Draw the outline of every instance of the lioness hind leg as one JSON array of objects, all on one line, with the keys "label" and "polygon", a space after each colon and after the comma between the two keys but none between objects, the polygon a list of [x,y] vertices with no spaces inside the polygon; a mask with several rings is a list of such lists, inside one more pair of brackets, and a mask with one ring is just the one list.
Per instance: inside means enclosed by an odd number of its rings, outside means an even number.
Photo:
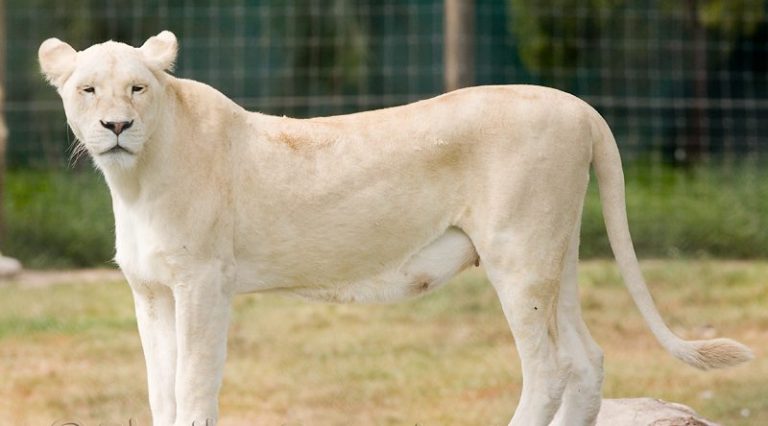
[{"label": "lioness hind leg", "polygon": [[562,315],[561,329],[562,343],[569,351],[571,362],[571,368],[561,405],[551,424],[553,426],[590,426],[595,424],[601,405],[601,389],[603,380],[602,357],[602,352],[592,339],[581,319],[570,315],[570,320],[566,319],[569,315]]},{"label": "lioness hind leg", "polygon": [[522,426],[549,425],[559,407],[573,368],[573,334],[561,321],[559,300],[564,271],[575,229],[578,225],[588,176],[579,174],[580,182],[573,178],[568,183],[569,193],[552,191],[536,186],[536,182],[529,182],[535,197],[516,197],[514,191],[506,207],[490,210],[494,212],[511,211],[510,215],[492,216],[484,222],[489,228],[480,227],[469,233],[484,263],[487,274],[496,291],[515,340],[521,362],[523,381],[520,402],[509,425]]},{"label": "lioness hind leg", "polygon": [[561,281],[558,314],[558,321],[564,346],[570,349],[572,360],[571,374],[568,379],[561,406],[552,422],[552,426],[587,426],[594,425],[601,406],[601,391],[603,379],[603,353],[590,334],[582,318],[578,288],[578,253],[580,224],[578,224],[571,240]]},{"label": "lioness hind leg", "polygon": [[523,381],[520,400],[510,425],[521,426],[545,426],[549,424],[558,409],[571,369],[569,354],[561,348],[557,319],[557,297],[559,280],[539,273],[534,269],[521,273],[500,273],[487,264],[488,275],[496,290],[516,343],[521,362]]},{"label": "lioness hind leg", "polygon": [[[499,297],[503,311],[513,334],[521,362],[523,381],[520,402],[509,425],[522,426],[544,426],[549,425],[560,405],[572,367],[570,341],[562,332],[558,314],[561,278],[575,214],[562,226],[556,226],[557,219],[541,220],[537,223],[513,224],[506,230],[495,232],[491,244],[481,241],[479,245],[481,258],[485,259],[486,272]],[[528,246],[519,242],[537,242]],[[549,238],[535,238],[545,235]]]}]

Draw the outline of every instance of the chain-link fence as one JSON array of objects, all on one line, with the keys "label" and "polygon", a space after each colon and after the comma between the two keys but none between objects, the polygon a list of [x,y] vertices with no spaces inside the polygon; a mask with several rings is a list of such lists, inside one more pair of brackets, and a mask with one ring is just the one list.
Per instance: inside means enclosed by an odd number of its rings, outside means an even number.
[{"label": "chain-link fence", "polygon": [[[439,94],[443,91],[443,0],[224,0],[208,2],[161,0],[118,2],[103,0],[73,0],[62,2],[39,0],[6,0],[8,69],[6,113],[10,128],[9,165],[15,167],[29,165],[56,166],[67,162],[67,128],[59,101],[39,75],[35,52],[43,39],[54,35],[81,49],[109,38],[137,45],[164,28],[174,31],[181,40],[177,74],[209,83],[251,110],[297,116],[336,114],[398,104]],[[603,113],[614,128],[626,160],[668,163],[761,161],[766,155],[768,124],[763,118],[768,110],[768,28],[765,1],[674,0],[474,0],[474,66],[475,84],[532,83],[552,85],[583,97]]]}]

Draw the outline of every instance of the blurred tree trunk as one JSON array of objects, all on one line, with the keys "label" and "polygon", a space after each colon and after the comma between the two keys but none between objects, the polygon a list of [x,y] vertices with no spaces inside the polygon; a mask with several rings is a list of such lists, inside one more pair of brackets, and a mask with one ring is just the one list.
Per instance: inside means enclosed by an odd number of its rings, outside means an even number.
[{"label": "blurred tree trunk", "polygon": [[474,84],[474,33],[475,15],[474,0],[444,0],[444,66],[445,90],[449,91]]},{"label": "blurred tree trunk", "polygon": [[5,4],[4,0],[0,0],[0,249],[4,248],[6,234],[5,227],[4,190],[5,166],[5,157],[8,135],[8,131],[5,122],[5,108],[4,99],[5,77],[6,28],[5,13]]}]

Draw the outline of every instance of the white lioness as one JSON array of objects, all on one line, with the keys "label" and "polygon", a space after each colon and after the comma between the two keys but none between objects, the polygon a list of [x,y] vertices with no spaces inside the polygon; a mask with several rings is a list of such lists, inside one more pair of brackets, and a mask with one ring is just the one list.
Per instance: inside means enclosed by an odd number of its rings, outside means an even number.
[{"label": "white lioness", "polygon": [[343,116],[301,120],[247,112],[210,86],[168,75],[177,55],[177,38],[166,30],[137,48],[110,41],[79,52],[60,40],[50,38],[40,46],[39,58],[44,74],[62,96],[69,125],[103,173],[111,191],[116,225],[116,259],[132,287],[148,374],[150,402],[155,425],[209,425],[216,421],[231,299],[235,294],[259,291],[281,292],[337,302],[382,302],[414,297],[436,288],[458,272],[482,259],[513,333],[522,361],[524,385],[512,425],[588,425],[594,423],[601,402],[602,354],[582,321],[577,292],[577,270],[580,218],[591,163],[596,169],[610,242],[631,295],[661,345],[684,362],[703,369],[733,365],[751,358],[749,349],[732,340],[683,341],[665,326],[643,281],[628,230],[620,157],[610,130],[598,113],[579,99],[553,89],[528,86],[482,87],[462,90],[406,106]]}]

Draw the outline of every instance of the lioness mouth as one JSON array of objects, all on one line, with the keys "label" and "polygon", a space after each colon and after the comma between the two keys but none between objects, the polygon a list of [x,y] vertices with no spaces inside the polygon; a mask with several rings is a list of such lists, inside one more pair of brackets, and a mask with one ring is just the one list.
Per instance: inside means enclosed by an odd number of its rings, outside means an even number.
[{"label": "lioness mouth", "polygon": [[102,152],[100,155],[112,154],[117,153],[122,153],[133,154],[133,153],[122,146],[118,144],[116,144],[111,148],[107,150]]}]

